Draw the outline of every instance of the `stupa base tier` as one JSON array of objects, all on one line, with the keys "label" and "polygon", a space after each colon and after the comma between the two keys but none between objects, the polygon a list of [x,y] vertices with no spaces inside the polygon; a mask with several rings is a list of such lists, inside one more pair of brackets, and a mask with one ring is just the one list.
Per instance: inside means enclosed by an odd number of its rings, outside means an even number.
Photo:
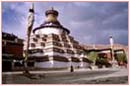
[{"label": "stupa base tier", "polygon": [[51,28],[47,27],[49,28],[44,28],[36,31],[35,34],[46,34],[44,35],[53,34],[57,34],[58,35],[63,33],[63,30],[61,29],[55,28]]},{"label": "stupa base tier", "polygon": [[75,68],[89,68],[90,66],[91,65],[85,62],[67,62],[53,61],[47,61],[45,62],[35,62],[35,67],[38,68],[70,68],[68,67],[73,66]]}]

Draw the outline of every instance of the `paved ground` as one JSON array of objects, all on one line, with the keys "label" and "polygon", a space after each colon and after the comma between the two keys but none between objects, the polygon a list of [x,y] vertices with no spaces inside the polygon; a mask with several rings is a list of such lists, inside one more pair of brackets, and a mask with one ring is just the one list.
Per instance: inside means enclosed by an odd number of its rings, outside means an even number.
[{"label": "paved ground", "polygon": [[128,84],[128,70],[124,68],[122,69],[97,69],[93,70],[87,69],[80,69],[74,70],[76,71],[72,73],[67,70],[61,71],[31,71],[32,74],[36,74],[37,77],[37,74],[40,78],[35,79],[31,79],[24,76],[23,76],[22,72],[4,72],[2,75],[2,83],[5,84]]}]

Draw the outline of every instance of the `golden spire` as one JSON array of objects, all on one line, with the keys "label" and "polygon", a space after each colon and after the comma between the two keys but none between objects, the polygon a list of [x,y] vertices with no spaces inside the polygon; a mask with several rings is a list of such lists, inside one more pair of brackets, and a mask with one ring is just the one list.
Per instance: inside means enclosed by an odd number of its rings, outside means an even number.
[{"label": "golden spire", "polygon": [[47,15],[45,21],[49,22],[53,22],[57,21],[57,16],[55,16],[55,12],[56,12],[52,6],[50,10],[47,11],[51,13],[48,14],[48,17]]}]

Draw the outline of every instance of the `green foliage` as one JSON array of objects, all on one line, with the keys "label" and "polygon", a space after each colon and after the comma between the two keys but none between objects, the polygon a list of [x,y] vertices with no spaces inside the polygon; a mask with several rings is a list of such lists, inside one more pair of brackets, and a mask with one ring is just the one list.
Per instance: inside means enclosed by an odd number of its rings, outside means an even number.
[{"label": "green foliage", "polygon": [[98,57],[97,52],[91,51],[93,52],[88,53],[88,59],[94,62],[96,61],[97,57]]},{"label": "green foliage", "polygon": [[123,61],[121,62],[127,62],[127,58],[125,54],[126,53],[119,53],[117,54],[116,55],[116,60],[119,62]]},{"label": "green foliage", "polygon": [[102,67],[103,65],[107,67],[111,67],[111,65],[107,60],[107,58],[98,57],[96,61],[96,65],[98,65],[98,67]]},{"label": "green foliage", "polygon": [[105,58],[98,57],[96,60],[97,62],[102,63],[107,63],[107,59]]}]

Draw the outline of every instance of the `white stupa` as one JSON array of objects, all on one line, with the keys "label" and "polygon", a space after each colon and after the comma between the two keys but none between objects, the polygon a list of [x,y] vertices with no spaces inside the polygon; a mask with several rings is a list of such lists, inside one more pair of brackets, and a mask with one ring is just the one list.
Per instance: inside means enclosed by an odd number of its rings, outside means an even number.
[{"label": "white stupa", "polygon": [[31,35],[30,42],[29,52],[30,51],[29,57],[35,59],[34,61],[35,67],[42,68],[66,68],[71,66],[72,65],[74,67],[87,67],[89,66],[89,62],[87,58],[85,56],[83,52],[83,48],[79,45],[78,41],[74,40],[74,38],[68,34],[70,34],[70,31],[66,28],[61,25],[57,18],[59,13],[55,10],[53,8],[49,10],[48,10],[45,12],[46,18],[43,24],[42,24],[38,27],[33,30],[33,34]]}]

